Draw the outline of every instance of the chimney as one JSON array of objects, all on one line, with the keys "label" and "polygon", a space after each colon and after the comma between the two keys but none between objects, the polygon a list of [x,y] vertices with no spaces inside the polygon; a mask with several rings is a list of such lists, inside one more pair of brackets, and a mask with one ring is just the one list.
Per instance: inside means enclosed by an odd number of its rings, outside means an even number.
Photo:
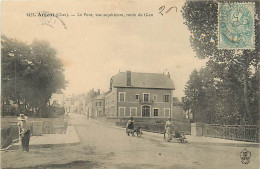
[{"label": "chimney", "polygon": [[129,86],[131,86],[131,71],[127,71],[126,73],[126,77],[127,83],[126,85]]},{"label": "chimney", "polygon": [[170,78],[170,74],[169,71],[167,77]]}]

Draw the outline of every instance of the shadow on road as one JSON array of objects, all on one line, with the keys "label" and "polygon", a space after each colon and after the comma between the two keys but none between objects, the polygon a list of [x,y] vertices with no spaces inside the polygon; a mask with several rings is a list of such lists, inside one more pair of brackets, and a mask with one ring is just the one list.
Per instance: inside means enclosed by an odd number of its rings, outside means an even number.
[{"label": "shadow on road", "polygon": [[[90,161],[71,161],[73,162],[62,164],[51,164],[38,166],[28,167],[16,168],[12,168],[12,169],[69,169],[73,168],[82,169],[90,169],[94,167],[98,167],[99,166],[98,163],[97,163]],[[11,168],[3,168],[4,169],[11,169]]]}]

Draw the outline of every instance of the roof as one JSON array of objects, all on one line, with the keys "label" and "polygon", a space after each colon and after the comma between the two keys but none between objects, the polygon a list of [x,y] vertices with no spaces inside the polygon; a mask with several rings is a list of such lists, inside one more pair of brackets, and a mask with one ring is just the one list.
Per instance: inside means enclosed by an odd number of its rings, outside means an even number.
[{"label": "roof", "polygon": [[59,94],[65,94],[60,90],[62,89],[59,89],[54,93]]},{"label": "roof", "polygon": [[102,94],[97,96],[93,99],[104,99],[106,97],[104,96],[106,95]]},{"label": "roof", "polygon": [[127,86],[127,77],[126,72],[119,72],[119,73],[112,77],[113,81],[113,87],[127,87],[144,88],[148,88],[165,89],[169,89],[173,90],[175,89],[174,84],[172,79],[171,79],[167,76],[163,74],[155,73],[147,73],[131,72],[131,86]]}]

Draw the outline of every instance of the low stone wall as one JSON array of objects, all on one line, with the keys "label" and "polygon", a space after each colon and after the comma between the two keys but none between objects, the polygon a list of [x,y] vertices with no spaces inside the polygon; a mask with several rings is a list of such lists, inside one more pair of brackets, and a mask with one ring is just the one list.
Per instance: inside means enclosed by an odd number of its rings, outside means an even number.
[{"label": "low stone wall", "polygon": [[98,120],[105,124],[109,125],[116,126],[116,122],[119,122],[120,120],[116,118],[110,118],[102,117],[98,117]]},{"label": "low stone wall", "polygon": [[[64,126],[64,119],[62,118],[33,118],[29,117],[28,120],[28,121],[32,123],[33,122],[41,121],[42,123],[42,133],[45,134],[55,134],[57,128],[62,128],[60,127]],[[1,120],[1,127],[4,128],[9,128],[11,124],[16,124],[18,122],[17,117],[2,117]]]},{"label": "low stone wall", "polygon": [[[165,127],[165,123],[161,123],[145,122],[134,122],[134,125],[137,126],[142,126],[143,130],[158,133],[164,133]],[[174,130],[179,132],[184,131],[186,135],[187,133],[188,135],[192,132],[191,131],[190,123],[173,122],[174,126]],[[126,127],[127,122],[123,121],[119,122],[116,122],[116,124],[117,126]]]},{"label": "low stone wall", "polygon": [[32,122],[32,120],[35,121],[42,121],[42,133],[45,134],[53,134],[57,133],[57,129],[60,128],[64,127],[64,122],[63,118],[38,118],[36,119],[31,119]]}]

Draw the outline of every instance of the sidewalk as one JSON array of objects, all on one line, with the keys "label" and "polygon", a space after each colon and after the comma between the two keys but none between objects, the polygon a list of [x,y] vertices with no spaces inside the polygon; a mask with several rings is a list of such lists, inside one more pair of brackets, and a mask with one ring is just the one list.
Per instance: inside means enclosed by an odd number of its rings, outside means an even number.
[{"label": "sidewalk", "polygon": [[[80,142],[79,138],[73,126],[68,126],[66,134],[44,134],[41,136],[32,136],[30,140],[30,149],[37,148],[45,148],[56,147],[71,146],[79,144]],[[18,150],[21,143],[15,143],[14,145],[9,148],[9,150]]]},{"label": "sidewalk", "polygon": [[[217,138],[208,137],[200,136],[196,136],[186,135],[186,142],[187,140],[188,144],[201,145],[211,145],[222,146],[226,146],[245,147],[260,147],[260,143],[249,142],[241,141],[230,140]],[[159,140],[162,141],[163,139],[163,134],[155,133],[144,131],[143,132],[144,137],[149,137],[149,139],[151,139],[159,141]],[[98,122],[101,124],[106,125],[110,127],[118,128],[124,130],[126,129],[124,128],[113,125],[105,123],[105,124],[100,122],[101,121],[96,121]],[[177,142],[175,140],[171,142]]]}]

